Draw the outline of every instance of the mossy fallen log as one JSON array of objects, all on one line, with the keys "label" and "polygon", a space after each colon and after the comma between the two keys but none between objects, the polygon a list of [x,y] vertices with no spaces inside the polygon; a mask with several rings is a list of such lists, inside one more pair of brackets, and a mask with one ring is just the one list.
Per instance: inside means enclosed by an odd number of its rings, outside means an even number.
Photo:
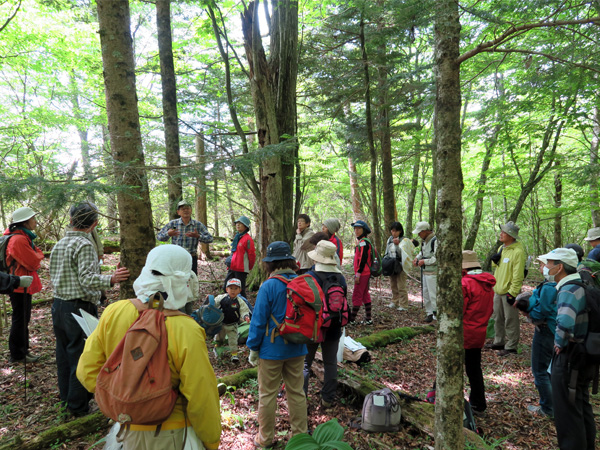
[{"label": "mossy fallen log", "polygon": [[384,330],[365,337],[354,339],[363,345],[369,350],[375,348],[384,347],[390,344],[407,339],[411,339],[420,334],[434,332],[435,328],[432,326],[420,326],[416,327],[405,327],[389,330]]},{"label": "mossy fallen log", "polygon": [[226,391],[228,387],[233,387],[238,388],[245,384],[248,380],[257,378],[257,369],[253,368],[249,368],[237,373],[219,378],[218,383],[219,395],[222,396]]},{"label": "mossy fallen log", "polygon": [[106,429],[109,425],[109,419],[104,416],[101,412],[99,412],[56,426],[40,433],[33,438],[25,441],[18,435],[5,444],[0,445],[0,450],[41,450],[51,448],[52,445],[58,442],[64,442]]}]

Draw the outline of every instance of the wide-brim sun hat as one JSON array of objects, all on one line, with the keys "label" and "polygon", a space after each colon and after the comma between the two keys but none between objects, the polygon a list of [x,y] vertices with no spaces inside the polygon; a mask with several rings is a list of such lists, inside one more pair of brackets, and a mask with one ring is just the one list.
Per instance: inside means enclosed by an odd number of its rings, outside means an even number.
[{"label": "wide-brim sun hat", "polygon": [[276,241],[269,244],[267,248],[267,256],[261,261],[266,262],[288,260],[295,260],[295,258],[292,254],[289,244],[285,242],[281,241]]},{"label": "wide-brim sun hat", "polygon": [[462,253],[462,268],[465,269],[476,268],[480,268],[481,266],[476,252],[471,250],[464,250]]},{"label": "wide-brim sun hat", "polygon": [[33,217],[37,214],[32,208],[28,207],[21,207],[14,211],[12,215],[12,222],[10,223],[20,223],[28,220]]},{"label": "wide-brim sun hat", "polygon": [[307,254],[309,258],[316,262],[329,265],[337,265],[337,260],[336,262],[335,256],[337,249],[336,245],[329,241],[323,240],[318,242],[315,248]]},{"label": "wide-brim sun hat", "polygon": [[423,231],[427,231],[431,230],[431,227],[429,223],[425,221],[421,221],[417,223],[414,230],[413,230],[412,234],[418,235],[419,233]]},{"label": "wide-brim sun hat", "polygon": [[250,219],[247,217],[242,215],[233,223],[241,223],[249,229],[250,227]]},{"label": "wide-brim sun hat", "polygon": [[508,235],[515,239],[518,239],[518,235],[519,233],[520,227],[513,222],[514,221],[510,221],[503,225],[499,225],[500,230],[504,232]]},{"label": "wide-brim sun hat", "polygon": [[585,241],[589,241],[600,240],[600,227],[595,227],[590,229],[589,229],[587,233],[587,237],[584,238]]},{"label": "wide-brim sun hat", "polygon": [[579,261],[576,251],[570,248],[557,248],[546,254],[540,256],[537,258],[543,261],[542,257],[547,261],[551,260],[554,261],[559,261],[568,265],[574,268],[578,267]]}]

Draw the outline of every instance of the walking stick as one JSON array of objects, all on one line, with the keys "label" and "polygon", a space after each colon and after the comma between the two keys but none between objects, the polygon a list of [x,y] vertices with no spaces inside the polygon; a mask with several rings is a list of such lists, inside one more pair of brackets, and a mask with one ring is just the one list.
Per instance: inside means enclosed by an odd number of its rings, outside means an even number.
[{"label": "walking stick", "polygon": [[[24,402],[27,403],[27,348],[26,351],[24,362]],[[26,306],[23,313],[24,319],[24,334],[26,346],[27,347],[28,341],[27,317]],[[24,286],[24,295],[23,299],[26,304],[27,292],[28,288]]]},{"label": "walking stick", "polygon": [[422,309],[424,309],[424,280],[423,269],[423,265],[420,266],[421,272],[421,297]]}]

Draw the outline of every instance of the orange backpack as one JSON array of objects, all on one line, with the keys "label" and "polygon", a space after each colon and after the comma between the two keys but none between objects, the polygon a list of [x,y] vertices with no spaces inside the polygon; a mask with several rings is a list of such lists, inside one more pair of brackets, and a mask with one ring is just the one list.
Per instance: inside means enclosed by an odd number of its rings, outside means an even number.
[{"label": "orange backpack", "polygon": [[103,414],[122,424],[137,424],[156,425],[162,423],[171,415],[179,392],[171,387],[171,376],[167,353],[168,339],[163,310],[163,298],[158,294],[161,299],[157,310],[152,308],[152,301],[148,303],[148,310],[137,299],[131,300],[141,314],[127,331],[125,335],[104,364],[97,377],[95,398]]}]

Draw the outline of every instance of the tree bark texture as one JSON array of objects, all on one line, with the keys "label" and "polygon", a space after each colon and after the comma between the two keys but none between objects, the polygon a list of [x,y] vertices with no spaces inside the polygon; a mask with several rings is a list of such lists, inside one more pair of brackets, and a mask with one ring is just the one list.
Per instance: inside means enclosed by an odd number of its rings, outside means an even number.
[{"label": "tree bark texture", "polygon": [[244,38],[244,45],[249,65],[249,78],[255,113],[257,135],[259,146],[265,152],[259,171],[261,195],[260,200],[260,238],[259,247],[262,254],[266,254],[267,245],[274,240],[289,241],[294,231],[293,202],[294,159],[297,154],[296,125],[296,99],[298,7],[297,2],[290,0],[283,0],[272,4],[270,59],[267,59],[261,38],[258,15],[259,1],[249,3],[242,14],[242,27]]},{"label": "tree bark texture", "polygon": [[[208,217],[207,191],[206,174],[205,146],[204,135],[202,134],[197,134],[195,137],[196,157],[198,168],[198,176],[196,186],[196,219],[203,223],[205,225],[207,225]],[[209,248],[209,244],[204,243],[200,243],[200,247],[206,258],[210,258]]]},{"label": "tree bark texture", "polygon": [[380,250],[382,244],[379,217],[377,182],[377,154],[375,146],[371,105],[372,101],[371,96],[369,66],[369,61],[366,49],[366,42],[364,30],[364,20],[361,16],[360,27],[360,33],[359,33],[364,74],[364,81],[365,91],[364,93],[367,140],[369,149],[370,161],[370,206],[372,218],[373,241],[376,247]]},{"label": "tree bark texture", "polygon": [[172,45],[170,6],[171,0],[156,0],[156,7],[158,42],[161,76],[163,116],[167,170],[167,182],[169,205],[169,215],[172,220],[178,218],[176,211],[178,202],[182,199],[182,179],[180,171],[181,160],[180,152],[176,87],[176,83]]},{"label": "tree bark texture", "polygon": [[[600,106],[597,105],[594,110],[593,129],[592,144],[590,148],[590,160],[591,172],[589,188],[590,196],[590,202],[592,222],[594,227],[600,226],[600,213],[599,190],[600,185],[598,181],[598,177],[600,173],[598,153],[600,149]],[[600,104],[600,96],[596,101]]]},{"label": "tree bark texture", "polygon": [[[107,178],[109,183],[116,186],[114,179],[114,170],[113,157],[110,144],[110,139],[108,133],[107,125],[102,125],[102,138],[103,142],[102,151],[102,158],[104,165],[109,173]],[[118,231],[118,221],[116,218],[118,214],[118,209],[116,197],[114,193],[108,193],[106,197],[108,222],[107,228],[110,234],[116,234]]]},{"label": "tree bark texture", "polygon": [[120,218],[121,252],[121,264],[130,270],[131,277],[120,285],[120,298],[131,298],[134,293],[132,287],[133,281],[138,277],[145,262],[146,256],[155,245],[152,216],[139,121],[130,20],[129,4],[127,0],[97,0],[97,6],[102,53],[108,123],[112,150],[115,161],[115,172],[116,184],[128,188],[119,191],[117,198]]},{"label": "tree bark texture", "polygon": [[458,4],[455,0],[437,0],[434,30],[435,30],[436,99],[435,132],[437,148],[435,162],[439,179],[437,194],[438,201],[437,218],[438,239],[439,245],[437,253],[439,267],[437,280],[438,286],[437,303],[438,315],[437,364],[437,379],[435,413],[435,449],[464,449],[464,437],[462,424],[463,410],[463,381],[464,361],[462,316],[463,300],[460,275],[462,258],[462,220],[461,197],[463,186],[461,163],[461,140],[460,117],[461,108],[460,67],[456,60],[459,54],[460,28]]},{"label": "tree bark texture", "polygon": [[[562,177],[559,171],[557,170],[554,176],[554,185],[555,189],[554,196],[554,207],[556,211],[554,219],[554,248],[558,248],[563,246],[562,239],[562,214],[560,209],[562,205]],[[557,160],[554,165],[557,169],[560,164]]]}]

